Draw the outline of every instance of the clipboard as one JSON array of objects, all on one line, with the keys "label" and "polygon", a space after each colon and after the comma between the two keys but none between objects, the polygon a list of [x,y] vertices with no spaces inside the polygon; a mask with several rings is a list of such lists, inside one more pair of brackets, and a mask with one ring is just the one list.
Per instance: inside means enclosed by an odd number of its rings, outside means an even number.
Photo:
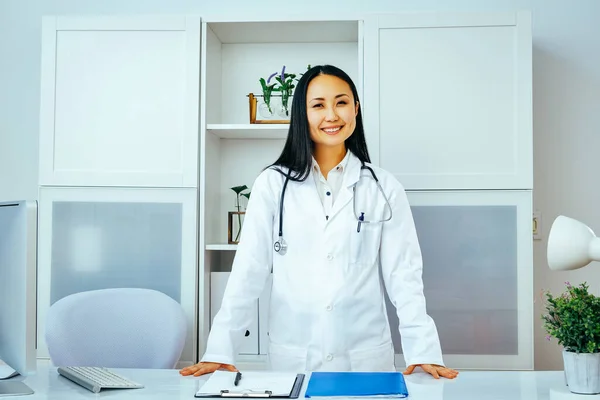
[{"label": "clipboard", "polygon": [[203,386],[199,388],[194,396],[196,398],[277,398],[298,399],[306,374],[268,372],[262,371],[252,371],[243,373],[239,386],[233,386],[233,384],[236,373],[227,371],[215,371],[209,379]]}]

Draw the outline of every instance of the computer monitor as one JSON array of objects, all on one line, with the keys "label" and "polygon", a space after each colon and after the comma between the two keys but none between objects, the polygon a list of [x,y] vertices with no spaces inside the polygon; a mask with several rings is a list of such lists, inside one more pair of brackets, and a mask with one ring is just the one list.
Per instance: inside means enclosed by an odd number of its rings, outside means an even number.
[{"label": "computer monitor", "polygon": [[36,201],[16,201],[12,202],[0,202],[0,359],[21,375],[29,375],[35,372],[36,366],[36,318],[37,244],[37,222],[38,214]]}]

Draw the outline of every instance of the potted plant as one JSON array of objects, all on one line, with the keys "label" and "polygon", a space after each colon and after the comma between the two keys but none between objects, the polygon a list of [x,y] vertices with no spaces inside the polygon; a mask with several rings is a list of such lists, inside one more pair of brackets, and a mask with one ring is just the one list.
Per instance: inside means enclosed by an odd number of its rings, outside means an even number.
[{"label": "potted plant", "polygon": [[[290,110],[291,106],[290,101],[296,87],[295,82],[299,81],[301,76],[305,73],[287,73],[285,64],[280,71],[277,71],[270,74],[267,79],[263,78],[259,78],[262,94],[256,96],[253,92],[248,94],[249,102],[249,115],[251,124],[261,124],[268,123],[285,124],[290,122]],[[257,111],[260,116],[265,119],[257,119]],[[307,71],[311,68],[310,63],[307,67]],[[262,101],[257,100],[262,96]],[[274,119],[280,117],[284,119]]]},{"label": "potted plant", "polygon": [[[236,211],[232,211],[228,212],[228,244],[238,244],[242,226],[242,217],[246,212],[241,210],[241,203],[240,201],[242,196],[247,198],[249,201],[250,193],[249,189],[246,185],[239,186],[230,188],[236,193],[236,197],[235,204]],[[237,216],[237,225],[234,225],[234,216]]]},{"label": "potted plant", "polygon": [[[282,117],[289,118],[290,109],[289,102],[294,92],[295,87],[296,87],[294,82],[298,82],[300,78],[304,73],[296,74],[285,73],[286,67],[284,64],[280,75],[275,77],[275,78],[279,85],[276,89],[277,91],[281,92],[282,101],[282,106],[280,110],[280,114]],[[307,71],[312,67],[308,64]]]},{"label": "potted plant", "polygon": [[284,117],[289,118],[289,109],[288,105],[290,97],[293,95],[293,90],[295,87],[294,81],[296,77],[296,74],[290,74],[285,72],[286,68],[284,64],[280,75],[275,77],[276,81],[280,84],[276,89],[281,92],[282,100],[282,107],[280,110],[280,116]]},{"label": "potted plant", "polygon": [[267,118],[274,114],[274,113],[271,107],[271,97],[274,90],[276,91],[276,86],[277,82],[273,81],[272,83],[271,81],[277,74],[277,72],[270,74],[266,82],[264,78],[260,78],[259,81],[261,85],[262,90],[263,100],[259,107],[259,111],[263,117]]},{"label": "potted plant", "polygon": [[573,286],[566,281],[566,291],[559,296],[555,297],[550,293],[546,292],[546,314],[542,315],[545,330],[549,334],[545,339],[550,340],[553,336],[563,348],[562,352],[566,382],[571,392],[579,394],[600,394],[600,298],[588,292],[588,283],[583,283],[578,286]]}]

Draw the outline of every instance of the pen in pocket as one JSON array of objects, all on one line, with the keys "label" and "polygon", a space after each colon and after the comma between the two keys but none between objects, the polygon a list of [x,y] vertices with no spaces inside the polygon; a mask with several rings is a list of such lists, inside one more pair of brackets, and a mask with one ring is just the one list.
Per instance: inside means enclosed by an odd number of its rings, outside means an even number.
[{"label": "pen in pocket", "polygon": [[361,232],[360,231],[361,225],[364,220],[364,212],[361,212],[361,214],[359,218],[358,218],[357,233]]}]

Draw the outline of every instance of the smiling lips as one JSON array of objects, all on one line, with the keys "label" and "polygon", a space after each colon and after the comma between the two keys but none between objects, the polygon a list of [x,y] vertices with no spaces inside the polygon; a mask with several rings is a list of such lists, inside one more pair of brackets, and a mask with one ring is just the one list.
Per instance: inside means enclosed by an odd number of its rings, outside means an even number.
[{"label": "smiling lips", "polygon": [[341,130],[342,126],[336,126],[334,127],[330,127],[322,128],[320,129],[328,135],[334,135],[338,133]]}]

